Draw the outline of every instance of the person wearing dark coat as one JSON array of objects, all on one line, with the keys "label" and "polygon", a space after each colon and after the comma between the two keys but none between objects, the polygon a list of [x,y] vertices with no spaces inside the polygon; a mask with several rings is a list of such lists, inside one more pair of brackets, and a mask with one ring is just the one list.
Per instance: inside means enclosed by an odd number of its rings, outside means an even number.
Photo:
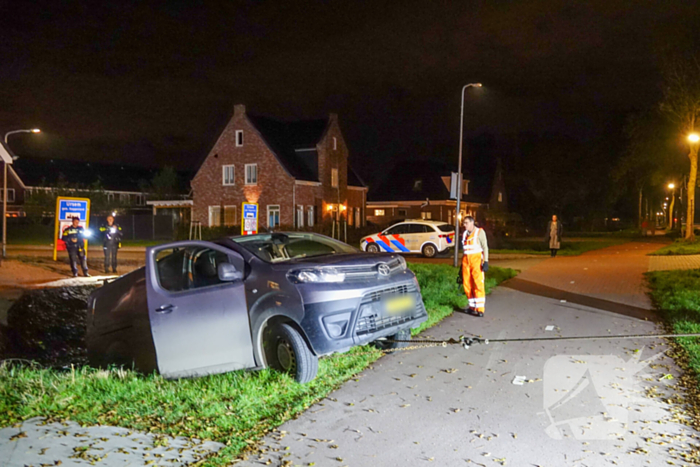
[{"label": "person wearing dark coat", "polygon": [[88,268],[85,255],[85,248],[84,248],[86,236],[83,227],[79,225],[80,220],[75,217],[72,220],[72,225],[67,226],[62,232],[62,237],[60,238],[64,241],[69,257],[70,265],[73,277],[77,277],[78,273],[78,263],[82,269],[84,276],[89,277]]},{"label": "person wearing dark coat", "polygon": [[552,220],[548,222],[545,236],[545,240],[548,244],[551,252],[551,257],[555,257],[557,253],[561,246],[561,240],[563,228],[561,222],[559,222],[557,216],[553,214]]},{"label": "person wearing dark coat", "polygon": [[103,244],[105,273],[109,273],[110,264],[113,273],[117,273],[117,253],[120,246],[122,235],[122,228],[114,222],[114,217],[110,215],[106,217],[107,223],[102,225],[100,228],[100,232],[102,236]]}]

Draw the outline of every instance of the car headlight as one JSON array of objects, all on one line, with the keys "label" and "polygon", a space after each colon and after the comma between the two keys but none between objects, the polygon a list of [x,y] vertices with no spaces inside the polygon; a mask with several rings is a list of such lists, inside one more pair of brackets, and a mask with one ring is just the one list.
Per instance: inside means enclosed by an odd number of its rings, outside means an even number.
[{"label": "car headlight", "polygon": [[407,269],[407,264],[405,259],[404,258],[404,257],[399,255],[398,258],[400,266],[402,271]]},{"label": "car headlight", "polygon": [[303,269],[290,271],[288,274],[289,279],[294,282],[305,283],[334,283],[343,282],[345,279],[345,273],[342,273],[333,268],[310,268],[308,269]]}]

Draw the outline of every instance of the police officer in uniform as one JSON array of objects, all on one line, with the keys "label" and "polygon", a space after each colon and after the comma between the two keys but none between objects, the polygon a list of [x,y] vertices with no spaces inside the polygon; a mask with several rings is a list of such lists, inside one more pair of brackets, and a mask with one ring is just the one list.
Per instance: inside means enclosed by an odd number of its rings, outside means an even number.
[{"label": "police officer in uniform", "polygon": [[79,262],[85,277],[90,277],[85,255],[84,242],[86,238],[85,232],[82,226],[79,225],[80,219],[74,216],[72,220],[72,225],[68,226],[63,230],[61,239],[65,242],[69,257],[71,269],[74,277],[78,277],[78,262]]},{"label": "police officer in uniform", "polygon": [[117,254],[122,236],[122,228],[114,222],[114,217],[110,215],[106,217],[107,223],[102,225],[100,228],[103,240],[104,262],[105,273],[109,273],[110,263],[113,273],[117,273]]}]

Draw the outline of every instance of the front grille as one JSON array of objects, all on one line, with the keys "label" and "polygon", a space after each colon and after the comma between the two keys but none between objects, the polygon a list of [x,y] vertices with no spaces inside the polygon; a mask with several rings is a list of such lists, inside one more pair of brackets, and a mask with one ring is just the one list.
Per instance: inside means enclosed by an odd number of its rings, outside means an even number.
[{"label": "front grille", "polygon": [[[340,272],[345,273],[346,277],[346,281],[374,279],[378,278],[378,267],[380,263],[358,266],[336,266],[336,269]],[[402,270],[401,262],[397,257],[385,263],[390,267],[390,275]]]},{"label": "front grille", "polygon": [[[415,285],[411,284],[404,284],[379,290],[366,294],[361,301],[360,310],[360,316],[356,324],[355,331],[357,335],[373,333],[387,328],[405,323],[422,316],[426,313],[419,294]],[[381,301],[387,298],[416,293],[416,307],[401,314],[394,315],[386,314],[382,311]]]},{"label": "front grille", "polygon": [[411,284],[404,284],[398,286],[392,287],[371,292],[365,295],[362,300],[362,304],[369,303],[381,300],[388,296],[401,295],[416,292],[416,287]]}]

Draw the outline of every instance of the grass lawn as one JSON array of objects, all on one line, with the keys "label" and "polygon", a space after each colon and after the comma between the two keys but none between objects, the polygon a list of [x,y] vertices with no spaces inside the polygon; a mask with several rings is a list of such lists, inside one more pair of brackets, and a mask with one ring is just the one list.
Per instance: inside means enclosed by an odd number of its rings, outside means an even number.
[{"label": "grass lawn", "polygon": [[[561,244],[561,248],[557,254],[561,256],[575,256],[590,251],[626,243],[630,240],[622,238],[602,238],[598,240],[591,239],[579,240],[564,240]],[[543,255],[550,255],[550,250],[547,244],[541,239],[535,240],[527,239],[521,240],[511,240],[503,243],[502,248],[489,249],[490,253],[497,254],[520,254]]]},{"label": "grass lawn", "polygon": [[[0,427],[38,416],[72,420],[86,424],[108,424],[167,435],[203,438],[225,443],[227,447],[207,460],[204,465],[221,466],[229,464],[265,433],[297,415],[377,360],[382,354],[369,346],[351,350],[345,357],[321,359],[317,379],[306,385],[297,384],[289,376],[268,370],[253,372],[241,371],[195,379],[168,381],[157,375],[145,375],[117,369],[106,371],[85,367],[70,371],[59,371],[24,365],[0,363]],[[451,314],[456,307],[466,307],[466,299],[456,281],[456,269],[448,265],[432,264],[409,264],[418,277],[429,318],[419,330],[430,327]],[[487,294],[501,281],[516,276],[514,270],[492,267],[487,274]]]},{"label": "grass lawn", "polygon": [[[652,300],[674,333],[700,333],[700,269],[693,270],[676,270],[651,272],[646,274],[651,291]],[[700,382],[700,338],[677,338],[678,343],[688,354],[688,365]]]},{"label": "grass lawn", "polygon": [[648,254],[651,255],[693,255],[700,254],[700,240],[698,241],[689,242],[682,239],[678,239],[673,243]]}]

